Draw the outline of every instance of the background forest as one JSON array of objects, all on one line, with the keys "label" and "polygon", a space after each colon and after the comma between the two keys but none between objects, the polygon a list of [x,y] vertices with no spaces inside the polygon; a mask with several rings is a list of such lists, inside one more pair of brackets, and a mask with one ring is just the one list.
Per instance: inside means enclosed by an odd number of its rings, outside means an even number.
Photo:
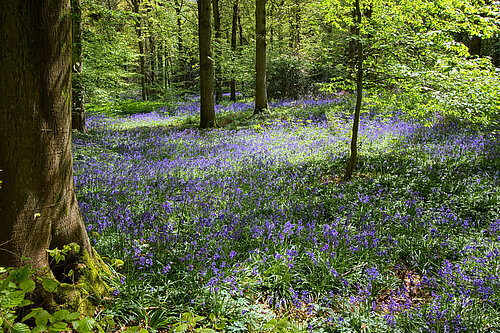
[{"label": "background forest", "polygon": [[[102,278],[109,288],[107,297],[91,292],[86,296],[97,306],[91,315],[80,309],[26,309],[25,294],[34,291],[30,270],[7,269],[0,285],[0,326],[13,332],[73,331],[134,332],[497,332],[500,320],[500,2],[491,0],[255,0],[72,0],[72,106],[74,182],[77,199],[90,242],[107,266]],[[203,56],[213,65],[211,107],[215,118],[203,121],[206,104]],[[64,288],[77,272],[62,269],[56,279],[41,279],[44,290],[51,292]],[[72,248],[49,249],[54,273]],[[266,90],[260,106],[258,83],[263,77]],[[209,17],[208,34],[200,24]],[[264,53],[264,72],[258,64]]]}]

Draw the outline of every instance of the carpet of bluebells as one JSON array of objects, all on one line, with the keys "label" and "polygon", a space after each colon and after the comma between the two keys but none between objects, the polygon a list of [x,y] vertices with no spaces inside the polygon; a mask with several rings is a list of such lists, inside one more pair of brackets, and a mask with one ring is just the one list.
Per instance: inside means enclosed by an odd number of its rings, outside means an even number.
[{"label": "carpet of bluebells", "polygon": [[139,323],[151,329],[168,329],[182,320],[181,313],[193,313],[208,317],[191,326],[217,328],[229,332],[292,331],[309,332],[491,332],[500,329],[500,139],[486,132],[440,116],[416,121],[396,112],[381,115],[367,105],[360,124],[359,157],[355,178],[347,183],[340,178],[347,162],[351,123],[344,100],[332,98],[275,102],[270,116],[251,117],[253,104],[244,102],[215,107],[220,128],[202,131],[196,127],[199,105],[194,99],[146,113],[119,117],[89,116],[89,134],[74,134],[75,185],[82,213],[93,245],[103,257],[123,259],[124,264],[115,269],[121,278],[113,283],[114,299],[105,310],[131,325]]}]

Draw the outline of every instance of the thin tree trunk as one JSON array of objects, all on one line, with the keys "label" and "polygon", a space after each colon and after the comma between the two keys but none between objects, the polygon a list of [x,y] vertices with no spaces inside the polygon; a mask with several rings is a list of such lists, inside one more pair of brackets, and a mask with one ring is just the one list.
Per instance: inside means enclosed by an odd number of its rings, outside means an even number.
[{"label": "thin tree trunk", "polygon": [[351,152],[349,161],[346,167],[346,170],[344,175],[344,179],[347,180],[351,179],[356,164],[357,156],[357,140],[358,136],[360,112],[362,103],[363,85],[363,44],[361,40],[361,34],[360,29],[362,16],[360,8],[360,0],[355,0],[355,7],[356,19],[355,34],[357,37],[357,64],[356,87],[356,92],[357,96],[352,130],[351,147]]},{"label": "thin tree trunk", "polygon": [[181,13],[182,13],[183,0],[174,0],[174,8],[176,13],[177,33],[177,37],[178,63],[179,73],[177,77],[178,82],[181,84],[181,88],[185,88],[185,83],[187,74],[186,57],[184,53],[184,42],[182,32],[183,32],[182,19]]},{"label": "thin tree trunk", "polygon": [[301,32],[301,5],[299,0],[295,0],[291,10],[292,12],[290,23],[291,27],[290,31],[291,31],[290,41],[291,47],[297,56],[300,50],[301,36],[300,30]]},{"label": "thin tree trunk", "polygon": [[142,98],[145,102],[148,100],[147,81],[146,70],[145,47],[145,43],[143,35],[142,19],[141,14],[140,8],[141,4],[141,0],[132,0],[133,8],[134,13],[138,16],[135,21],[135,25],[136,33],[138,37],[139,54],[140,68],[141,81],[142,93]]},{"label": "thin tree trunk", "polygon": [[210,128],[216,126],[214,103],[214,71],[212,58],[211,37],[211,0],[198,0],[199,28],[199,45],[200,67],[200,126],[203,128]]},{"label": "thin tree trunk", "polygon": [[[54,277],[61,281],[64,277],[64,268],[50,265],[47,249],[61,248],[71,242],[79,245],[84,256],[74,255],[67,256],[63,266],[74,268],[80,259],[86,260],[86,265],[95,265],[97,257],[90,244],[76,198],[74,188],[71,137],[71,63],[72,56],[71,44],[71,23],[70,0],[1,0],[0,5],[0,88],[0,202],[0,267],[20,267],[28,264],[40,270],[39,274]],[[103,282],[95,278],[94,282],[96,286]],[[36,299],[35,302],[50,301],[47,299]]]},{"label": "thin tree trunk", "polygon": [[157,50],[156,41],[153,35],[151,34],[149,38],[149,49],[150,57],[149,55],[150,63],[150,83],[152,87],[152,92],[150,92],[154,95],[155,94],[154,87],[157,82],[156,83],[157,77]]},{"label": "thin tree trunk", "polygon": [[85,113],[84,88],[81,80],[81,76],[83,67],[82,62],[82,19],[81,0],[71,0],[72,22],[72,69],[73,73],[72,80],[72,110],[71,114],[72,124],[72,129],[75,129],[81,132],[86,132]]},{"label": "thin tree trunk", "polygon": [[221,64],[220,66],[221,58],[221,51],[220,47],[221,39],[221,16],[219,8],[219,0],[212,0],[213,10],[215,37],[216,44],[215,55],[216,62],[215,71],[215,89],[216,103],[219,103],[222,99],[222,81]]},{"label": "thin tree trunk", "polygon": [[254,114],[257,114],[269,111],[267,95],[266,78],[266,8],[265,10],[266,0],[256,0],[256,65],[255,63],[256,75],[255,100],[255,105]]},{"label": "thin tree trunk", "polygon": [[493,62],[494,66],[499,67],[500,67],[500,39],[499,37],[495,37],[493,40],[495,47],[493,55]]},{"label": "thin tree trunk", "polygon": [[246,42],[244,37],[243,34],[243,30],[241,22],[241,17],[238,13],[238,20],[239,34],[240,46],[243,46],[245,43]]},{"label": "thin tree trunk", "polygon": [[[232,27],[231,40],[231,49],[234,57],[236,56],[237,36],[238,23],[239,9],[239,5],[238,1],[240,0],[235,0],[233,7]],[[236,80],[234,76],[235,74],[234,67],[231,72],[232,76],[230,82],[230,100],[232,101],[236,101]]]}]

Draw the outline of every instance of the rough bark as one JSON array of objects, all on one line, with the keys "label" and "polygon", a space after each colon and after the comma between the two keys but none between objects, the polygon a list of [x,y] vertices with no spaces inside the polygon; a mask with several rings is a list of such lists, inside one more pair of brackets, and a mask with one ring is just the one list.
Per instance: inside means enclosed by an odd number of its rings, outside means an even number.
[{"label": "rough bark", "polygon": [[82,19],[81,0],[71,0],[72,24],[72,72],[73,70],[72,81],[72,128],[81,132],[86,132],[85,111],[84,88],[81,80],[81,76],[83,68],[82,59]]},{"label": "rough bark", "polygon": [[[233,55],[234,56],[235,56],[237,48],[237,36],[238,24],[239,8],[239,4],[238,0],[235,0],[233,6],[232,26],[231,35],[231,48]],[[235,74],[233,69],[231,75],[232,73],[232,76],[230,82],[230,100],[232,101],[236,101],[236,80],[234,76]]]},{"label": "rough bark", "polygon": [[132,0],[133,11],[137,16],[135,20],[135,28],[138,39],[139,55],[140,70],[142,97],[143,100],[146,101],[148,100],[147,80],[146,68],[146,64],[145,43],[143,34],[143,30],[141,13],[140,9],[141,5],[141,0]]},{"label": "rough bark", "polygon": [[266,8],[265,10],[266,0],[256,0],[256,61],[255,65],[256,75],[255,100],[255,105],[254,114],[258,114],[269,111],[267,94],[266,79]]},{"label": "rough bark", "polygon": [[212,58],[211,35],[211,0],[198,0],[199,30],[199,46],[200,68],[200,126],[203,128],[208,128],[215,127],[216,123],[214,105],[214,70]]},{"label": "rough bark", "polygon": [[[79,209],[74,190],[71,138],[71,61],[72,57],[70,0],[1,0],[0,5],[0,87],[0,213],[0,267],[19,267],[29,264],[49,276],[53,276],[61,281],[63,269],[74,265],[83,258],[75,254],[68,257],[63,268],[49,265],[48,249],[61,248],[68,243],[77,243],[81,248],[81,252],[91,266],[97,257],[91,247]],[[95,287],[101,282],[96,281]]]},{"label": "rough bark", "polygon": [[360,0],[355,0],[355,4],[356,23],[354,32],[357,37],[357,63],[356,86],[356,92],[357,96],[352,130],[351,145],[351,152],[349,161],[346,167],[346,170],[344,175],[344,179],[347,180],[351,179],[355,166],[357,158],[357,140],[359,127],[360,109],[361,111],[363,88],[363,44],[361,40],[360,29],[362,16],[360,8]]}]

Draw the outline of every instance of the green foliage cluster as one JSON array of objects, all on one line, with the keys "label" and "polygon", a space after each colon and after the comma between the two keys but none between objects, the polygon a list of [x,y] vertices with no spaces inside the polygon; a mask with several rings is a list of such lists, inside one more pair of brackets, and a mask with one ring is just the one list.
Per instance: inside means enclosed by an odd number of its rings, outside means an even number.
[{"label": "green foliage cluster", "polygon": [[[84,316],[79,312],[71,312],[65,309],[58,310],[50,313],[43,308],[29,308],[33,303],[29,298],[30,293],[34,292],[38,283],[47,293],[56,293],[61,282],[49,277],[44,277],[44,274],[27,266],[15,269],[0,267],[0,326],[5,332],[20,333],[61,332],[71,330],[81,333],[85,333],[94,332],[95,328],[104,333],[102,326],[93,318]],[[46,250],[56,263],[58,263],[65,260],[65,256],[71,251],[79,251],[78,245],[67,245],[62,249]],[[69,277],[73,276],[73,271],[69,271]],[[25,313],[24,315],[20,316],[21,313]]]},{"label": "green foliage cluster", "polygon": [[272,57],[268,62],[266,75],[267,75],[268,84],[267,86],[269,98],[274,99],[297,99],[314,91],[314,87],[313,82],[307,72],[306,69],[305,63],[294,57],[282,55],[284,56]]}]

